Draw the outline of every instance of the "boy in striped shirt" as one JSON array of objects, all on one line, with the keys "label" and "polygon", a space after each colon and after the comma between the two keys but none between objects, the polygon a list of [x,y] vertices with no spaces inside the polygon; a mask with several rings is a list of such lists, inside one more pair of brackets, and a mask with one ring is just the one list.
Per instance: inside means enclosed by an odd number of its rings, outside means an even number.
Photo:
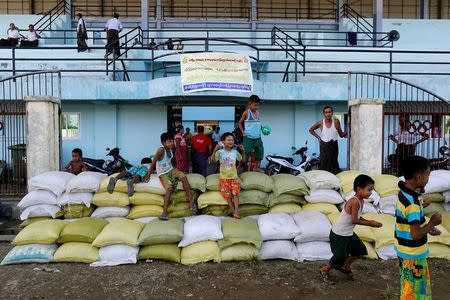
[{"label": "boy in striped shirt", "polygon": [[399,186],[400,190],[396,210],[396,220],[395,229],[396,247],[397,255],[399,259],[401,292],[400,296],[400,300],[431,299],[431,291],[430,274],[428,269],[427,258],[429,252],[427,242],[427,234],[434,235],[439,235],[440,231],[434,227],[441,223],[442,218],[440,214],[436,213],[431,217],[429,222],[426,223],[423,208],[431,203],[427,200],[422,198],[417,191],[423,189],[428,181],[430,173],[430,165],[428,159],[418,156],[410,156],[401,162],[401,170],[406,182],[399,182]]}]

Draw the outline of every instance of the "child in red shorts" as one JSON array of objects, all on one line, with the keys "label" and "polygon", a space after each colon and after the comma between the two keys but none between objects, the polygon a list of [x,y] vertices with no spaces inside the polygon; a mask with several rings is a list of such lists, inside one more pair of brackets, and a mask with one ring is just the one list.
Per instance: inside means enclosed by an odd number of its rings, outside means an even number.
[{"label": "child in red shorts", "polygon": [[240,218],[239,211],[239,205],[240,183],[237,172],[236,161],[246,160],[234,147],[234,137],[232,133],[227,132],[222,135],[221,140],[225,146],[221,149],[216,148],[211,157],[211,160],[218,161],[220,164],[220,190],[222,195],[227,201],[233,217],[236,218]]}]

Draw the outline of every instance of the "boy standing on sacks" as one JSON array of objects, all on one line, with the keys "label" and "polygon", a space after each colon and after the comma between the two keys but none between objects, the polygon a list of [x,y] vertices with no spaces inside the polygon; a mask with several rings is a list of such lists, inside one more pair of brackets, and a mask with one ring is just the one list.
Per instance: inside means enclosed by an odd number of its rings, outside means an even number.
[{"label": "boy standing on sacks", "polygon": [[321,276],[324,282],[330,284],[335,284],[330,274],[332,268],[344,273],[350,280],[353,280],[353,274],[351,268],[352,263],[357,259],[363,256],[367,255],[367,250],[361,240],[354,232],[355,225],[360,225],[380,228],[382,224],[373,220],[366,220],[361,217],[364,204],[364,199],[368,199],[374,190],[374,180],[366,175],[360,175],[355,178],[353,186],[356,194],[346,202],[344,207],[337,221],[333,226],[330,233],[330,244],[333,255],[328,264],[323,267],[320,271]]},{"label": "boy standing on sacks", "polygon": [[405,178],[405,182],[399,182],[399,186],[400,190],[397,203],[396,214],[395,234],[397,255],[399,259],[400,273],[400,300],[419,299],[432,299],[431,292],[431,285],[427,259],[429,253],[427,241],[427,234],[434,235],[439,235],[440,231],[434,227],[441,223],[442,219],[441,214],[436,213],[431,216],[430,221],[426,224],[426,222],[423,208],[430,204],[430,200],[423,200],[417,190],[423,189],[428,182],[430,173],[430,165],[428,159],[418,156],[410,156],[401,162],[400,171]]},{"label": "boy standing on sacks", "polygon": [[220,164],[220,174],[219,181],[221,194],[226,200],[234,218],[240,218],[239,211],[240,180],[237,173],[236,162],[237,161],[245,160],[245,152],[243,158],[241,155],[234,147],[234,137],[232,133],[227,132],[222,135],[221,140],[223,144],[223,148],[220,149],[216,146],[210,160],[218,161]]},{"label": "boy standing on sacks", "polygon": [[161,142],[163,147],[158,148],[149,170],[143,181],[148,183],[151,175],[155,169],[160,180],[163,186],[166,190],[166,193],[164,199],[163,213],[160,217],[161,220],[168,220],[168,207],[170,203],[172,193],[177,189],[177,185],[181,180],[189,202],[189,207],[192,213],[196,215],[197,207],[193,200],[190,185],[184,173],[173,167],[172,162],[174,156],[173,152],[174,142],[174,136],[171,134],[166,132],[161,135]]}]

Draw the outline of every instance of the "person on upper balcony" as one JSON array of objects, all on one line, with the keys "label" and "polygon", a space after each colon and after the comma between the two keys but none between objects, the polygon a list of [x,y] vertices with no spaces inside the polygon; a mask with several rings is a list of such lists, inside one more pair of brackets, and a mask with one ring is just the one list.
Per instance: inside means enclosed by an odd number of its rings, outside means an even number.
[{"label": "person on upper balcony", "polygon": [[19,29],[16,27],[14,23],[10,23],[9,27],[7,31],[7,40],[3,40],[1,41],[6,41],[8,42],[4,44],[8,44],[14,47],[17,45],[21,37]]},{"label": "person on upper balcony", "polygon": [[39,43],[39,39],[42,37],[35,31],[34,25],[30,24],[29,27],[29,28],[25,36],[25,40],[22,40],[20,46],[23,47],[38,47]]},{"label": "person on upper balcony", "polygon": [[172,38],[170,38],[166,41],[165,45],[166,43],[166,46],[167,50],[173,50],[174,48],[174,44]]},{"label": "person on upper balcony", "polygon": [[113,53],[114,57],[116,58],[121,55],[120,54],[120,47],[119,32],[121,32],[123,28],[122,24],[119,20],[119,15],[118,13],[114,13],[113,18],[109,20],[108,21],[105,26],[105,30],[107,33],[107,38],[106,51],[105,58],[107,58],[109,54]]},{"label": "person on upper balcony", "polygon": [[90,52],[90,51],[87,45],[86,41],[88,38],[88,36],[85,22],[81,13],[78,13],[77,16],[78,23],[77,26],[77,40],[78,52],[83,52],[87,51]]}]

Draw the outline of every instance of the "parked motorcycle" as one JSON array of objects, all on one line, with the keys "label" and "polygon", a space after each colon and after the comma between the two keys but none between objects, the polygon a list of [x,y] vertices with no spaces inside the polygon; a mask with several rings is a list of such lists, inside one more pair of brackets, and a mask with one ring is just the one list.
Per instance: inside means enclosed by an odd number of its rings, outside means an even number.
[{"label": "parked motorcycle", "polygon": [[[265,156],[269,163],[266,168],[265,173],[270,176],[281,173],[296,175],[303,173],[307,171],[314,170],[319,168],[319,159],[314,152],[310,158],[307,153],[308,149],[306,141],[304,146],[297,150],[295,147],[292,147],[293,153],[291,157],[287,157],[271,155]],[[294,164],[296,156],[300,156],[301,160],[300,160],[299,164]]]},{"label": "parked motorcycle", "polygon": [[450,150],[447,145],[446,141],[445,144],[439,148],[439,152],[441,156],[440,158],[430,159],[430,165],[432,170],[444,169],[445,170],[450,170]]},{"label": "parked motorcycle", "polygon": [[127,162],[120,154],[120,148],[116,147],[112,149],[108,148],[105,150],[108,151],[107,156],[111,156],[114,160],[102,160],[87,158],[83,158],[83,161],[86,165],[90,171],[105,173],[109,175],[116,173],[119,173],[133,166]]}]

